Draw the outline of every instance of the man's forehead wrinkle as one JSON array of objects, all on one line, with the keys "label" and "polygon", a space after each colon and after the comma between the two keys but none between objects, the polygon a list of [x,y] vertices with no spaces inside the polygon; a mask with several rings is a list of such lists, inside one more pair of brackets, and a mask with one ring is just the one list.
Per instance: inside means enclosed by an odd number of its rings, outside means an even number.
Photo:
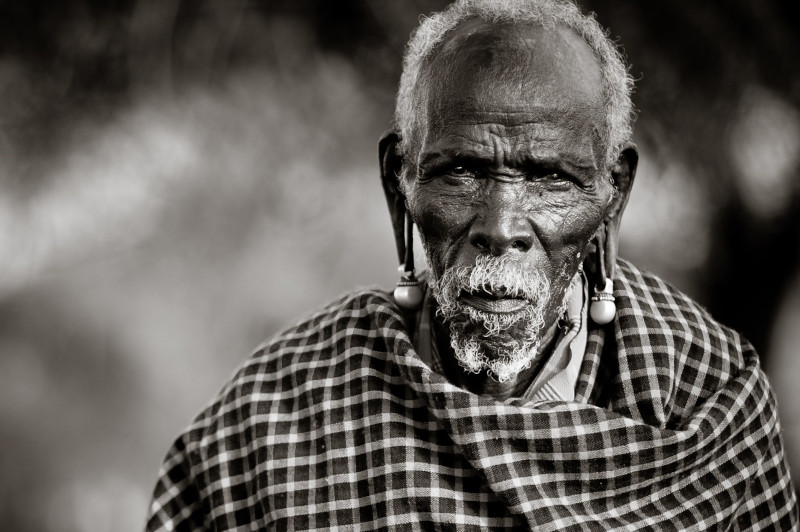
[{"label": "man's forehead wrinkle", "polygon": [[[480,112],[467,110],[463,116],[454,117],[449,113],[437,113],[431,123],[430,130],[438,133],[440,143],[449,143],[460,140],[479,145],[487,145],[487,135],[519,147],[522,142],[526,148],[541,144],[564,142],[574,149],[579,142],[588,135],[594,141],[599,133],[596,124],[589,128],[566,127],[556,122],[555,118],[563,118],[563,113],[550,113],[548,108],[540,114],[545,116],[532,121],[530,112],[508,113]],[[545,119],[549,115],[553,115],[551,120]]]},{"label": "man's forehead wrinkle", "polygon": [[540,139],[554,139],[567,134],[574,136],[600,130],[605,119],[602,107],[593,105],[583,105],[539,97],[534,100],[514,95],[503,95],[503,90],[497,91],[495,86],[488,86],[483,99],[478,94],[487,83],[471,83],[470,91],[458,93],[456,86],[438,93],[433,92],[427,100],[427,126],[432,132],[447,133],[457,129],[490,124],[503,124],[491,126],[491,131],[496,134],[506,136],[533,135]]},{"label": "man's forehead wrinkle", "polygon": [[447,121],[440,118],[432,122],[427,130],[432,133],[421,146],[425,160],[431,160],[439,156],[455,157],[457,151],[466,156],[501,161],[497,158],[502,156],[502,161],[519,165],[531,162],[562,162],[579,169],[598,169],[597,153],[602,153],[602,142],[597,147],[598,132],[596,127],[587,128],[569,127],[544,121],[531,122],[523,121],[511,124],[497,123],[492,120]]},{"label": "man's forehead wrinkle", "polygon": [[556,134],[533,137],[524,133],[509,136],[492,134],[492,132],[481,131],[479,135],[474,135],[454,133],[441,136],[434,144],[425,146],[420,155],[420,164],[425,165],[439,159],[454,159],[465,157],[488,161],[498,168],[505,166],[512,167],[523,167],[528,164],[563,164],[579,170],[596,170],[598,166],[594,149],[590,143],[568,142],[566,146],[561,137]]}]

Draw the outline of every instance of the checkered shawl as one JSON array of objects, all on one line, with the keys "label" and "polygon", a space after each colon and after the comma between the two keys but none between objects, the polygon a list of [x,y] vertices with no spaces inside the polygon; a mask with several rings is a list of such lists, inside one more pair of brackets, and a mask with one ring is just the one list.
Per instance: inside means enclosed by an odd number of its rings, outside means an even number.
[{"label": "checkered shawl", "polygon": [[797,522],[797,506],[783,451],[775,402],[754,350],[738,334],[716,323],[702,308],[654,276],[621,261],[614,288],[618,312],[612,327],[591,329],[575,401],[528,403],[517,398],[499,402],[456,388],[419,361],[392,297],[371,289],[346,296],[274,338],[248,360],[221,393],[174,444],[163,465],[150,510],[147,530],[418,530],[534,529],[539,530],[698,530],[793,529]]}]

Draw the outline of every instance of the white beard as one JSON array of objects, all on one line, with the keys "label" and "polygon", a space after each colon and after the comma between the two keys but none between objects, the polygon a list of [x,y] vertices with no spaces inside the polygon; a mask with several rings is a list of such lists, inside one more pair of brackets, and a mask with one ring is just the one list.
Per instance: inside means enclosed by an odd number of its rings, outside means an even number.
[{"label": "white beard", "polygon": [[[449,326],[451,346],[460,365],[468,372],[478,373],[485,369],[488,375],[501,383],[513,378],[529,367],[535,358],[542,339],[546,311],[552,295],[549,279],[540,272],[529,273],[521,269],[518,264],[506,257],[499,258],[481,255],[476,260],[474,266],[446,270],[441,278],[431,281],[432,293],[439,306],[437,313]],[[458,297],[464,291],[477,291],[485,288],[491,290],[504,290],[507,296],[527,299],[528,304],[523,310],[513,313],[495,313],[483,311],[462,302]]]}]

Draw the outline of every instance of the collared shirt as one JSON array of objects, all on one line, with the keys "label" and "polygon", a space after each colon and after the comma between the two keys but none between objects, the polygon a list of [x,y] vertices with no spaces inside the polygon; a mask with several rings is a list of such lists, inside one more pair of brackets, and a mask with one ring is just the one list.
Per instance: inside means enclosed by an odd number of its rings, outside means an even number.
[{"label": "collared shirt", "polygon": [[[557,335],[552,352],[543,366],[525,389],[521,397],[533,402],[560,400],[574,401],[576,387],[587,344],[588,285],[583,272],[577,272],[568,289],[569,296],[564,315],[545,334],[540,345],[545,346],[551,345],[552,336]],[[422,310],[419,315],[414,337],[415,347],[421,359],[434,371],[445,376],[444,366],[437,345],[433,323],[433,298],[429,289],[425,296]]]}]

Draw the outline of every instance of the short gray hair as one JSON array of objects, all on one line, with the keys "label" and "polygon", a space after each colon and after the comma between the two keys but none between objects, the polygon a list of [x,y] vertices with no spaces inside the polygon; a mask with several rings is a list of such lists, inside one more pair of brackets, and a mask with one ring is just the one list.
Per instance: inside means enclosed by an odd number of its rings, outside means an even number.
[{"label": "short gray hair", "polygon": [[623,144],[630,139],[632,133],[633,111],[631,99],[633,84],[622,55],[592,14],[584,16],[575,4],[567,0],[457,0],[446,9],[425,18],[413,34],[406,48],[395,110],[395,127],[401,137],[401,148],[404,154],[408,154],[414,130],[425,126],[425,119],[420,110],[420,102],[415,96],[423,64],[448,33],[466,19],[477,17],[489,23],[522,22],[536,23],[546,27],[553,27],[560,24],[570,28],[583,38],[594,52],[601,64],[606,114],[606,164],[612,164]]}]

